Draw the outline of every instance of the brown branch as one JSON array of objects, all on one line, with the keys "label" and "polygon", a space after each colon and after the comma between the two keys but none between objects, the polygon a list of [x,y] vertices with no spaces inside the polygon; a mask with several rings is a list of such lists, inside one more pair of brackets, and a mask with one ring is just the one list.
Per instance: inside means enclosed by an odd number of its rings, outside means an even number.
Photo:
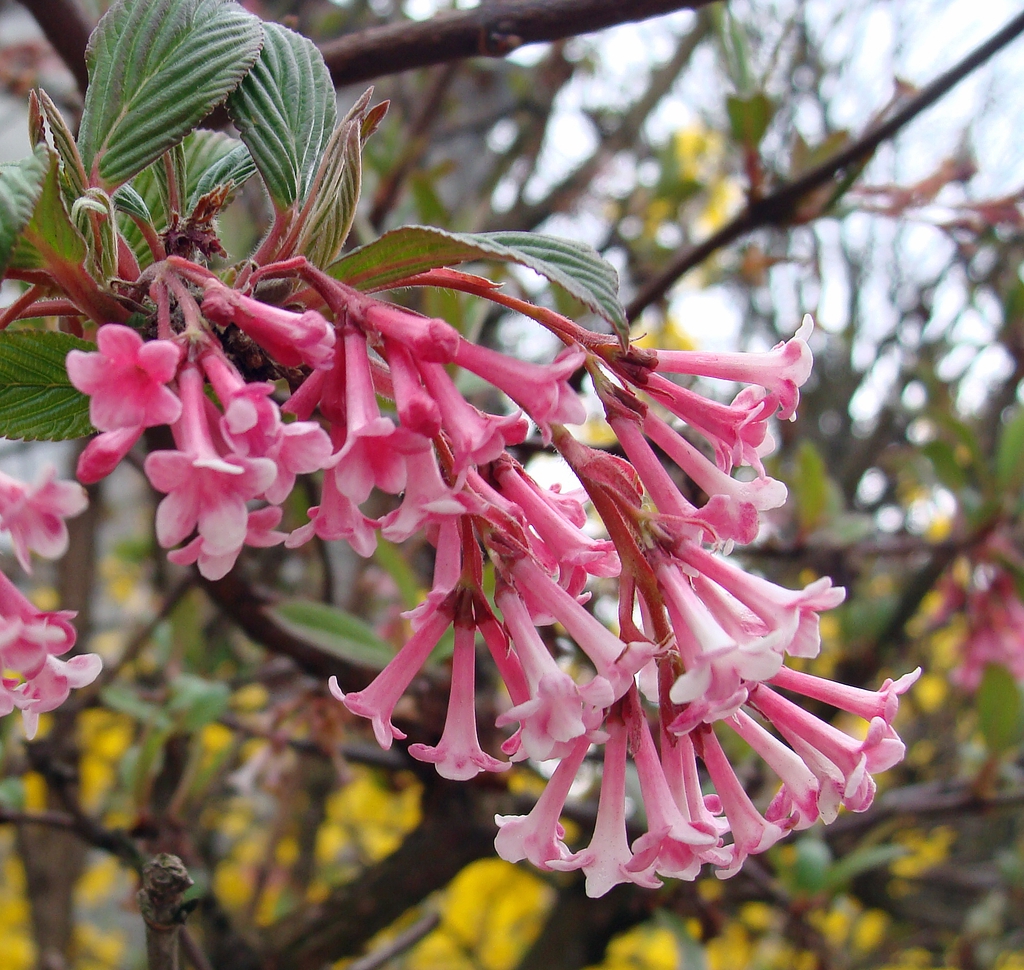
[{"label": "brown branch", "polygon": [[845,813],[825,830],[826,839],[833,840],[870,828],[894,817],[906,815],[948,815],[961,816],[972,812],[983,813],[1006,807],[1014,807],[1024,803],[1024,788],[1016,788],[997,793],[988,798],[979,796],[971,782],[962,782],[951,786],[948,782],[938,781],[892,789],[879,796],[869,810],[861,814]]},{"label": "brown branch", "polygon": [[512,0],[496,3],[485,3],[472,10],[436,16],[423,22],[402,22],[362,30],[322,44],[321,49],[336,86],[351,84],[398,72],[476,56],[503,57],[522,45],[556,40],[604,29],[618,24],[640,21],[683,9],[696,9],[708,5],[709,0]]},{"label": "brown branch", "polygon": [[80,91],[84,94],[88,81],[85,58],[86,45],[93,25],[88,15],[77,0],[20,0],[36,20],[47,39],[74,76]]},{"label": "brown branch", "polygon": [[446,884],[469,863],[493,854],[494,825],[480,818],[484,813],[471,787],[441,782],[429,793],[424,808],[425,818],[394,853],[365,870],[357,879],[333,889],[325,901],[302,906],[266,930],[265,942],[268,955],[264,970],[316,970],[337,959],[354,954],[375,934],[409,909]]},{"label": "brown branch", "polygon": [[864,164],[877,147],[897,134],[912,120],[942,97],[953,87],[997,52],[1018,37],[1024,29],[1024,13],[1020,13],[985,42],[921,90],[887,119],[871,128],[855,141],[794,181],[784,185],[765,197],[750,202],[740,214],[704,241],[678,253],[660,274],[642,286],[627,308],[627,316],[633,320],[648,306],[662,298],[676,281],[719,249],[752,231],[770,225],[783,226],[791,219],[802,201],[812,192],[832,184],[838,189],[844,177],[848,177]]},{"label": "brown branch", "polygon": [[273,652],[291,658],[304,672],[320,679],[335,675],[343,691],[360,690],[373,679],[375,672],[341,660],[315,644],[293,633],[275,620],[269,611],[274,601],[270,596],[259,592],[239,576],[236,569],[220,580],[201,580],[201,586],[221,609],[253,640]]},{"label": "brown branch", "polygon": [[42,825],[72,831],[77,831],[78,825],[74,816],[68,813],[55,811],[43,811],[31,812],[15,810],[0,806],[0,824],[35,825]]},{"label": "brown branch", "polygon": [[179,970],[178,954],[180,929],[184,921],[183,893],[194,884],[184,865],[176,855],[160,854],[147,863],[142,869],[142,886],[138,893],[139,907],[145,923],[148,966],[149,970]]}]

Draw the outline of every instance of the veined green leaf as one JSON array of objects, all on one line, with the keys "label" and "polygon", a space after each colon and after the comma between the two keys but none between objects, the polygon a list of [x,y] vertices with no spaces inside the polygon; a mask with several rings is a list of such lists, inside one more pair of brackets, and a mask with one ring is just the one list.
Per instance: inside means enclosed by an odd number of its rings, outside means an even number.
[{"label": "veined green leaf", "polygon": [[278,603],[270,611],[277,621],[294,633],[347,662],[375,669],[381,669],[394,657],[394,651],[364,622],[351,614],[336,607],[307,600],[293,599]]},{"label": "veined green leaf", "polygon": [[91,36],[86,56],[90,78],[78,143],[87,174],[109,190],[125,182],[177,143],[235,88],[257,60],[263,35],[260,21],[235,4],[224,0],[115,0]]},{"label": "veined green leaf", "polygon": [[341,126],[336,130],[326,148],[315,191],[309,198],[313,204],[307,217],[304,221],[297,245],[297,251],[307,257],[314,266],[324,268],[336,258],[349,232],[354,219],[361,186],[361,153],[360,124],[357,120]]},{"label": "veined green leaf", "polygon": [[118,211],[125,213],[148,222],[152,224],[152,218],[149,208],[144,199],[129,183],[118,188],[112,195],[112,199]]},{"label": "veined green leaf", "polygon": [[62,440],[82,437],[95,432],[89,420],[89,399],[70,384],[65,367],[66,354],[72,349],[95,350],[93,344],[65,333],[26,330],[0,333],[0,436],[13,439],[36,440]]},{"label": "veined green leaf", "polygon": [[0,166],[0,276],[6,271],[16,242],[32,216],[42,192],[49,161],[49,152],[45,145],[39,145],[32,155],[12,164]]},{"label": "veined green leaf", "polygon": [[462,234],[424,226],[406,226],[386,233],[373,242],[353,251],[332,265],[328,271],[332,276],[361,289],[383,289],[407,277],[433,269],[473,261],[495,261],[516,263],[528,267],[564,290],[611,324],[620,338],[628,334],[628,324],[618,296],[618,277],[615,269],[587,244],[529,232],[502,232]]},{"label": "veined green leaf", "polygon": [[60,183],[58,158],[55,152],[45,149],[48,165],[43,181],[41,192],[31,218],[24,228],[24,241],[27,245],[18,247],[14,260],[17,265],[26,266],[25,259],[31,267],[51,268],[56,264],[82,265],[87,258],[88,249],[85,239],[72,221],[66,208]]},{"label": "veined green leaf", "polygon": [[311,41],[278,24],[264,24],[265,42],[258,61],[228,100],[228,109],[264,180],[277,212],[301,204],[318,169],[321,157],[336,124],[336,108],[333,84],[320,52]]},{"label": "veined green leaf", "polygon": [[[246,182],[256,171],[256,167],[248,148],[243,144],[238,144],[228,152],[221,156],[200,174],[190,195],[187,210],[191,212],[200,198],[222,185],[230,184],[236,189]],[[192,180],[190,175],[190,185]]]},{"label": "veined green leaf", "polygon": [[62,160],[63,174],[71,194],[75,199],[85,193],[87,185],[87,178],[75,139],[66,121],[55,104],[41,87],[37,93],[38,100],[49,127],[54,147]]}]

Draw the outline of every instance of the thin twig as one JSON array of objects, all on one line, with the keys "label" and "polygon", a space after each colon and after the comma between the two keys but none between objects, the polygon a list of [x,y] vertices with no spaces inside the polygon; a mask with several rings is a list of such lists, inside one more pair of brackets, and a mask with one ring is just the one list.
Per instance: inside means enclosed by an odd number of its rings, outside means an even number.
[{"label": "thin twig", "polygon": [[412,947],[439,925],[441,916],[436,912],[430,912],[385,945],[349,964],[348,970],[377,970],[391,960]]},{"label": "thin twig", "polygon": [[684,9],[696,9],[708,5],[709,0],[568,0],[505,0],[496,4],[482,4],[471,10],[439,15],[422,22],[400,22],[358,31],[322,44],[321,49],[336,86],[351,84],[398,72],[476,56],[503,57],[525,44],[554,41],[603,29],[620,24],[640,21]]},{"label": "thin twig", "polygon": [[73,831],[78,831],[78,825],[74,816],[68,813],[53,811],[30,812],[13,810],[0,805],[0,824],[14,824],[21,825],[30,824],[41,825]]},{"label": "thin twig", "polygon": [[663,297],[676,281],[719,249],[754,230],[769,225],[784,225],[809,193],[826,185],[863,164],[879,145],[893,137],[913,119],[933,104],[994,54],[1018,37],[1024,29],[1024,13],[1020,13],[988,40],[921,90],[885,121],[873,127],[852,143],[794,181],[784,185],[765,197],[750,202],[740,214],[704,241],[677,254],[665,269],[642,287],[627,308],[627,316],[632,321],[647,307]]}]

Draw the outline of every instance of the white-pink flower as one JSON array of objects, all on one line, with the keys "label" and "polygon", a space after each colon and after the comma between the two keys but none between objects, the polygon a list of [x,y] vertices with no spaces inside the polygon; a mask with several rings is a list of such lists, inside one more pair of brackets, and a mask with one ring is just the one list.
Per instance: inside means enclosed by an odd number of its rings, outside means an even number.
[{"label": "white-pink flower", "polygon": [[219,455],[214,445],[207,418],[202,374],[194,364],[186,364],[179,375],[179,387],[183,404],[182,416],[172,429],[179,450],[154,451],[145,460],[145,471],[153,487],[167,494],[157,508],[156,527],[158,542],[166,548],[176,545],[197,528],[207,555],[218,556],[240,549],[245,540],[248,523],[247,502],[260,496],[275,480],[278,471],[272,459]]},{"label": "white-pink flower", "polygon": [[144,341],[134,330],[120,324],[106,324],[97,331],[97,352],[69,351],[66,363],[69,379],[78,390],[90,396],[90,421],[100,431],[148,427],[173,423],[180,415],[182,404],[166,384],[173,379],[181,361],[181,350],[174,342],[167,340]]},{"label": "white-pink flower", "polygon": [[314,368],[325,368],[331,365],[335,340],[334,328],[322,315],[313,310],[297,313],[269,305],[211,280],[202,303],[202,312],[211,320],[224,326],[233,323],[265,349],[279,363],[287,367],[295,367],[304,364]]},{"label": "white-pink flower", "polygon": [[84,488],[76,482],[55,481],[55,468],[46,466],[31,485],[0,472],[0,528],[10,533],[18,561],[25,570],[31,572],[30,552],[35,552],[45,558],[54,559],[64,555],[68,546],[68,532],[64,519],[78,515],[86,508],[88,501]]}]

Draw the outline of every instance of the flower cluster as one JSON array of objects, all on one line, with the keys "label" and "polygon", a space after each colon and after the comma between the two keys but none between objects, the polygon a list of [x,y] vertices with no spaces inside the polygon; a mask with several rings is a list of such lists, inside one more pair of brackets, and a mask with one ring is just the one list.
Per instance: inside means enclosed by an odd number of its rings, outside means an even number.
[{"label": "flower cluster", "polygon": [[[809,317],[792,339],[761,355],[639,351],[583,330],[563,318],[543,317],[567,346],[551,365],[529,364],[466,341],[452,326],[353,290],[298,260],[262,268],[234,290],[203,269],[171,258],[151,282],[159,338],[145,342],[126,326],[102,326],[96,353],[69,355],[71,381],[91,397],[93,423],[102,431],[82,456],[79,477],[90,481],[109,471],[148,427],[169,424],[176,449],[150,452],[144,471],[164,497],[157,511],[157,536],[172,558],[216,579],[231,568],[244,545],[297,547],[311,538],[346,541],[364,557],[374,550],[377,533],[394,542],[422,532],[436,549],[432,588],[424,603],[407,615],[413,632],[396,656],[364,690],[343,693],[333,678],[329,688],[350,712],[368,719],[382,747],[406,736],[394,719],[397,704],[447,629],[455,628],[450,694],[443,733],[435,745],[412,744],[407,751],[450,779],[467,779],[526,760],[559,762],[542,796],[528,816],[499,816],[496,847],[501,857],[551,870],[581,869],[591,896],[627,881],[654,887],[662,877],[693,879],[706,862],[724,876],[792,830],[871,804],[875,773],[899,761],[904,748],[892,725],[899,699],[917,673],[871,691],[839,685],[787,668],[786,657],[812,658],[819,649],[818,615],[844,599],[826,578],[794,592],[745,571],[721,553],[758,535],[760,514],[785,502],[786,487],[767,476],[762,460],[772,449],[771,423],[793,417],[811,365]],[[578,852],[567,847],[558,818],[581,764],[595,746],[604,746],[603,780],[593,840]],[[474,702],[478,635],[489,652],[511,700],[496,725],[511,730],[498,756],[480,745]],[[526,438],[533,423],[543,442],[552,444],[584,487],[578,494],[542,487],[508,451]],[[585,368],[626,458],[584,446],[565,429],[587,417],[571,379]],[[741,737],[779,780],[776,795],[762,810],[753,803],[725,755],[719,735],[727,730]],[[248,381],[223,336],[236,327],[287,375],[292,391],[278,406],[272,383]],[[276,530],[296,474],[323,471],[322,492],[306,523],[288,533]],[[518,406],[509,414],[481,412],[457,388],[458,369],[482,378]],[[593,579],[617,577],[619,633],[613,633],[586,608]],[[260,278],[298,278],[306,287],[294,310],[266,305],[252,295]],[[629,843],[623,779],[631,756],[639,779],[647,831]],[[807,697],[864,719],[864,736],[853,737],[802,708],[793,697]],[[742,384],[730,404],[716,402],[667,374]],[[582,653],[575,675],[558,662],[550,646],[563,630]],[[374,489],[396,497],[391,511],[375,520],[362,509]],[[445,270],[444,284],[478,293],[484,281]],[[588,498],[606,527],[608,539],[594,538],[586,529]],[[685,495],[662,455],[696,486]],[[497,580],[492,598],[483,591],[487,563]]]},{"label": "flower cluster", "polygon": [[[0,573],[0,717],[20,709],[28,737],[34,737],[40,714],[54,710],[66,700],[71,688],[86,686],[96,678],[102,665],[99,656],[84,653],[66,661],[58,659],[75,645],[76,633],[70,622],[75,614],[69,611],[47,612],[36,608],[5,574]],[[55,481],[54,469],[46,467],[31,486],[0,472],[0,529],[9,535],[19,562],[26,571],[31,571],[30,551],[50,559],[61,557],[68,548],[69,536],[64,520],[82,512],[87,504],[86,492],[78,483]]]},{"label": "flower cluster", "polygon": [[953,681],[972,692],[981,682],[986,666],[992,664],[1004,667],[1020,683],[1024,683],[1024,604],[1021,600],[1017,578],[1024,569],[1024,559],[1009,536],[998,530],[950,571],[940,584],[942,595],[939,622],[944,622],[955,612],[963,611],[967,624],[967,633],[962,645],[960,662],[952,673]]}]

